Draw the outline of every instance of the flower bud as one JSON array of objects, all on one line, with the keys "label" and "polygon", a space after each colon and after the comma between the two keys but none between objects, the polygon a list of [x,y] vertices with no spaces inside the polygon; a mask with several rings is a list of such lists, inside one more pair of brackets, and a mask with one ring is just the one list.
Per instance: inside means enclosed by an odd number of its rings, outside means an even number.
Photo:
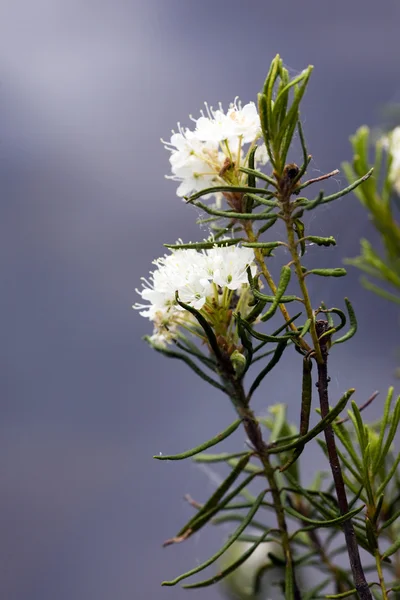
[{"label": "flower bud", "polygon": [[231,362],[233,366],[236,376],[240,378],[243,374],[246,366],[246,359],[244,355],[242,354],[237,350],[235,350],[232,354],[230,358],[231,358]]}]

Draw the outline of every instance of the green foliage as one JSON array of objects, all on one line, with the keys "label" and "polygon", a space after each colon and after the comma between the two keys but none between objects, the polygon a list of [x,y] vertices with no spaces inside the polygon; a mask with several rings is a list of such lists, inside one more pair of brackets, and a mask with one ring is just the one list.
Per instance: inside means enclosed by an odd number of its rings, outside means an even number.
[{"label": "green foliage", "polygon": [[[379,233],[384,251],[383,257],[366,239],[361,239],[361,255],[355,258],[346,260],[346,263],[355,266],[369,276],[372,280],[364,276],[361,280],[365,288],[388,300],[400,304],[400,227],[396,219],[394,211],[396,194],[390,177],[391,157],[390,152],[383,152],[384,143],[381,138],[375,145],[374,177],[370,178],[366,184],[356,189],[355,193],[367,211],[374,226]],[[348,163],[343,163],[343,169],[349,182],[354,182],[360,175],[371,167],[368,157],[370,141],[370,133],[368,127],[364,126],[358,129],[350,139],[354,155],[352,164]],[[387,284],[390,288],[382,287],[381,283]]]},{"label": "green foliage", "polygon": [[[321,304],[314,308],[306,284],[310,275],[336,278],[347,275],[344,268],[308,268],[301,263],[311,242],[322,248],[337,244],[333,238],[305,234],[302,213],[355,191],[371,213],[385,240],[387,254],[385,273],[392,273],[400,252],[400,234],[397,256],[392,237],[396,231],[389,207],[387,183],[381,198],[377,196],[377,184],[367,159],[367,131],[361,129],[352,140],[356,154],[353,166],[345,166],[350,185],[337,193],[327,196],[321,191],[313,200],[298,196],[300,191],[336,173],[304,181],[310,160],[299,116],[299,107],[312,71],[310,66],[291,81],[279,55],[273,60],[258,101],[263,135],[273,172],[266,174],[254,168],[254,147],[247,167],[238,167],[247,177],[247,185],[227,185],[208,188],[186,199],[209,215],[214,237],[204,242],[180,244],[180,248],[207,249],[228,231],[236,232],[228,244],[239,243],[254,250],[258,271],[254,276],[248,268],[250,310],[245,314],[240,307],[233,306],[230,312],[237,336],[229,343],[216,329],[211,317],[176,298],[178,305],[190,314],[192,331],[203,341],[201,347],[182,335],[175,341],[178,350],[171,350],[147,338],[150,345],[168,357],[182,360],[206,382],[224,392],[229,398],[237,414],[237,420],[220,434],[192,449],[175,455],[155,456],[158,460],[178,460],[191,457],[197,462],[223,465],[229,473],[210,498],[202,504],[189,500],[197,512],[166,545],[183,542],[208,524],[237,523],[233,533],[211,558],[164,584],[170,586],[199,573],[221,559],[238,542],[252,543],[245,551],[210,577],[184,586],[190,588],[205,587],[222,580],[245,566],[251,555],[270,542],[279,547],[284,560],[272,553],[268,562],[279,566],[282,572],[280,586],[285,600],[311,600],[325,597],[340,598],[357,596],[363,600],[372,598],[370,586],[378,585],[382,599],[400,586],[399,532],[400,500],[397,468],[400,458],[394,451],[393,442],[400,420],[400,397],[392,407],[393,389],[389,392],[381,422],[369,425],[364,422],[362,409],[354,401],[347,417],[339,418],[355,390],[350,388],[331,409],[328,396],[328,352],[338,344],[348,341],[357,331],[356,315],[349,299],[344,301],[346,311]],[[250,406],[253,396],[272,370],[284,364],[285,356],[294,346],[303,366],[298,397],[300,417],[298,427],[287,421],[285,405],[270,406],[267,415],[257,417]],[[300,458],[307,445],[317,443],[326,451],[332,475],[329,479],[317,472],[313,485],[305,488],[301,481]],[[249,449],[243,452],[209,454],[204,452],[238,430],[239,425],[243,425]],[[221,210],[203,203],[198,199],[211,192],[234,193],[241,210]],[[324,578],[314,589],[301,589],[298,568],[317,565]],[[289,262],[282,267],[278,283],[274,282],[267,264],[283,246],[289,254]],[[379,581],[368,583],[360,559],[359,546],[372,556]],[[297,129],[302,149],[302,165],[286,164],[287,154]],[[315,383],[320,405],[320,420],[310,428]],[[285,225],[285,240],[272,240],[270,231],[278,220]],[[257,597],[260,578],[267,565],[265,559],[254,576],[253,596],[243,595],[248,600]],[[270,319],[280,311],[284,323],[271,332]],[[337,555],[348,551],[349,565],[345,568],[336,562]],[[293,277],[297,279],[300,290],[298,296],[289,291]],[[293,302],[302,311],[291,317],[287,307]],[[249,487],[255,480],[261,490],[255,498]],[[375,253],[368,249],[368,270],[373,256],[378,271]],[[275,516],[276,526],[269,526],[271,514]],[[379,156],[376,166],[381,169]]]}]

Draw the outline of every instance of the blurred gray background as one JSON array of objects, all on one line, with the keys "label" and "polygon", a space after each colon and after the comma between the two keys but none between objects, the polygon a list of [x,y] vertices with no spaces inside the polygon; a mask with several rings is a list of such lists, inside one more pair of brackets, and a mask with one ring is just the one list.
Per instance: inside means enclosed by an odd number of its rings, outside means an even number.
[{"label": "blurred gray background", "polygon": [[[136,0],[3,0],[0,4],[0,73],[1,305],[0,532],[0,596],[8,600],[103,600],[220,598],[218,589],[194,591],[160,587],[160,583],[203,560],[228,531],[211,527],[180,546],[161,549],[162,540],[175,534],[192,512],[182,497],[188,491],[201,502],[214,489],[215,481],[201,469],[188,463],[162,463],[152,460],[152,454],[177,452],[206,440],[234,419],[226,398],[195,377],[186,367],[155,354],[140,339],[151,328],[132,308],[140,276],[148,274],[151,260],[163,253],[162,242],[200,239],[208,233],[195,226],[196,210],[185,206],[175,195],[176,185],[163,177],[168,171],[168,155],[158,140],[201,108],[203,101],[228,104],[237,94],[245,102],[254,100],[273,56],[279,52],[293,75],[311,63],[316,67],[301,111],[312,160],[311,176],[332,170],[351,157],[348,137],[361,123],[378,124],[381,105],[399,99],[399,37],[400,5],[398,1],[304,2]],[[345,280],[312,282],[313,298],[336,305],[348,294],[355,304],[360,322],[358,337],[331,353],[332,401],[353,385],[360,404],[376,389],[383,392],[368,414],[377,415],[396,366],[395,348],[399,343],[399,322],[397,308],[362,291],[354,269]],[[335,235],[339,246],[318,252],[312,265],[339,265],[344,257],[357,255],[361,235],[375,238],[367,217],[353,195],[320,210],[310,223],[314,235]],[[256,399],[256,409],[263,413],[272,402],[288,402],[290,417],[298,421],[299,356],[288,351],[286,368],[277,369]],[[308,455],[303,463],[305,481],[322,464]],[[341,174],[326,187],[333,191],[345,183]],[[242,434],[225,447],[242,448]]]}]

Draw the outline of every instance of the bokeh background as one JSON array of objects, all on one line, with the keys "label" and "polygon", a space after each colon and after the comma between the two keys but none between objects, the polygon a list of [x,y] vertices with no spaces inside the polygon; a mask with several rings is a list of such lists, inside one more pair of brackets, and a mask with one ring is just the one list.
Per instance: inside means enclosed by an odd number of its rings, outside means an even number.
[{"label": "bokeh background", "polygon": [[[185,206],[175,195],[175,184],[163,178],[168,171],[168,155],[158,139],[167,138],[178,120],[187,125],[189,113],[197,114],[204,100],[228,104],[237,94],[245,102],[255,99],[272,58],[278,51],[294,75],[310,63],[316,66],[301,112],[312,160],[311,175],[331,171],[351,156],[348,137],[361,124],[379,125],[379,110],[386,102],[399,100],[399,39],[400,5],[398,0],[317,2],[186,0],[3,0],[0,4],[0,260],[1,264],[0,525],[0,596],[8,600],[176,600],[187,597],[219,599],[219,589],[192,591],[160,587],[160,583],[204,559],[227,532],[212,527],[180,546],[161,549],[161,542],[176,532],[192,512],[182,497],[188,491],[201,502],[214,487],[218,477],[189,463],[161,463],[152,459],[152,454],[177,452],[197,444],[226,426],[234,416],[225,399],[186,369],[152,352],[141,340],[150,325],[131,309],[140,276],[148,274],[151,260],[163,253],[162,242],[199,239],[208,233],[195,226],[196,210]],[[393,381],[400,324],[395,306],[362,291],[357,272],[351,270],[347,279],[312,282],[313,299],[337,305],[346,294],[353,300],[361,324],[357,337],[331,354],[332,397],[355,385],[359,404],[376,389],[383,392],[368,414],[378,416],[385,391]],[[339,265],[344,257],[357,255],[360,236],[376,239],[367,218],[354,195],[320,210],[311,223],[315,235],[335,235],[338,247],[319,251],[313,266]],[[299,362],[295,353],[288,353],[286,367],[275,372],[255,403],[260,412],[274,402],[287,402],[290,416],[297,421]],[[303,462],[305,481],[323,462],[310,453]],[[326,189],[335,190],[346,182],[340,174]],[[242,447],[241,435],[229,444]]]}]

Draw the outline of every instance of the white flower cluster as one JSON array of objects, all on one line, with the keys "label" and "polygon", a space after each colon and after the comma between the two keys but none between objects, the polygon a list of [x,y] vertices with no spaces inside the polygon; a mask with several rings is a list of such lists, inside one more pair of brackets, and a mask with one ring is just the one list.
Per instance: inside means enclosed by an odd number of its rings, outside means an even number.
[{"label": "white flower cluster", "polygon": [[389,135],[388,140],[388,148],[392,158],[392,161],[389,174],[389,178],[392,183],[394,188],[399,196],[400,194],[400,127],[396,127]]},{"label": "white flower cluster", "polygon": [[[242,107],[240,102],[236,98],[225,114],[221,104],[217,111],[206,104],[206,115],[201,110],[201,118],[193,119],[195,126],[193,131],[178,124],[178,133],[174,132],[169,142],[162,140],[164,145],[171,153],[170,160],[172,175],[167,177],[180,183],[176,193],[180,197],[186,196],[206,188],[224,184],[223,170],[226,159],[237,164],[245,165],[248,157],[243,152],[243,144],[254,144],[261,136],[261,130],[260,119],[255,104],[251,102]],[[268,159],[265,145],[260,145],[256,153],[257,164],[265,164]],[[209,193],[205,198],[213,195]]]},{"label": "white flower cluster", "polygon": [[234,246],[223,246],[199,252],[193,249],[182,249],[174,250],[169,254],[152,262],[157,268],[152,272],[149,280],[142,278],[143,289],[136,291],[147,304],[139,303],[134,304],[133,308],[140,311],[141,315],[150,319],[154,324],[154,330],[153,341],[163,344],[170,342],[175,335],[178,326],[189,319],[191,315],[176,303],[176,291],[180,300],[198,310],[202,309],[208,300],[212,297],[218,301],[224,295],[218,293],[219,289],[237,291],[248,283],[246,269],[250,266],[253,276],[256,272],[253,249]]}]

